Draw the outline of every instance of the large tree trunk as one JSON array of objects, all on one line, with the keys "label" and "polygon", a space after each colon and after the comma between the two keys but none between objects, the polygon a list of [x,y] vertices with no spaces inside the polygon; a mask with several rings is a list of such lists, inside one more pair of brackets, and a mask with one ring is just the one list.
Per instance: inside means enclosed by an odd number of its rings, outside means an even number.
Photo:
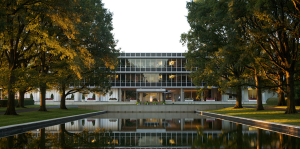
[{"label": "large tree trunk", "polygon": [[60,108],[61,109],[68,109],[66,108],[65,99],[66,97],[65,92],[65,85],[63,82],[62,84],[61,88],[62,87],[61,91],[60,95],[61,94]]},{"label": "large tree trunk", "polygon": [[18,103],[16,107],[26,108],[24,106],[24,97],[25,91],[20,90],[19,92],[19,96]]},{"label": "large tree trunk", "polygon": [[44,86],[45,84],[41,86],[40,89],[40,109],[37,111],[47,111],[46,106],[46,102],[45,98],[46,94],[46,87]]},{"label": "large tree trunk", "polygon": [[285,141],[285,136],[283,134],[279,134],[279,138],[280,142],[279,140],[280,143],[278,149],[285,149],[286,148]]},{"label": "large tree trunk", "polygon": [[297,113],[296,109],[295,108],[295,100],[294,85],[294,74],[293,70],[289,72],[286,72],[287,88],[287,108],[285,113],[288,114]]},{"label": "large tree trunk", "polygon": [[236,106],[235,104],[234,108],[243,108],[242,105],[242,88],[240,87],[238,87],[236,91]]},{"label": "large tree trunk", "polygon": [[[15,110],[15,99],[14,101],[15,92],[13,90],[13,85],[15,80],[14,79],[14,75],[11,69],[9,76],[8,87],[8,98],[7,109],[4,115],[17,115],[16,111]],[[10,63],[9,65],[11,65]]]},{"label": "large tree trunk", "polygon": [[[44,81],[42,84],[41,82],[40,91],[40,107],[39,111],[47,111],[46,107],[46,103],[44,102],[46,102],[45,98],[46,94],[46,84]],[[42,61],[41,68],[41,76],[45,76],[47,74],[46,63],[46,53],[44,52],[42,52],[41,57],[41,63]]]},{"label": "large tree trunk", "polygon": [[46,145],[46,139],[45,128],[41,129],[40,130],[40,137],[39,148],[41,149],[45,149]]},{"label": "large tree trunk", "polygon": [[286,104],[283,89],[282,91],[283,85],[283,74],[281,71],[279,74],[280,77],[278,81],[278,85],[281,87],[278,87],[278,93],[279,97],[278,104],[276,105],[281,106],[286,106]]},{"label": "large tree trunk", "polygon": [[262,129],[257,129],[257,149],[262,149]]},{"label": "large tree trunk", "polygon": [[243,143],[243,135],[242,128],[242,124],[236,124],[237,131],[237,135],[236,139],[237,147],[238,149],[242,149],[244,144]]},{"label": "large tree trunk", "polygon": [[65,134],[64,134],[66,130],[65,129],[65,124],[60,124],[59,139],[60,143],[60,147],[65,148],[66,144],[65,139]]},{"label": "large tree trunk", "polygon": [[257,75],[257,71],[255,69],[255,80],[256,84],[257,98],[257,106],[256,110],[258,111],[259,110],[264,110],[262,103],[262,97],[261,84],[260,86],[261,82],[259,81],[261,81],[260,77]]}]

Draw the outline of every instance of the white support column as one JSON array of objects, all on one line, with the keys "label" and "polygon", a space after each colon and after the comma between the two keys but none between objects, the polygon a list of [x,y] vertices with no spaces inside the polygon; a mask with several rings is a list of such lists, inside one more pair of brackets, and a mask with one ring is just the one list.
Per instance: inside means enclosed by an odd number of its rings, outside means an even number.
[{"label": "white support column", "polygon": [[122,122],[120,121],[123,119],[118,119],[118,131],[121,131]]},{"label": "white support column", "polygon": [[[54,101],[60,101],[61,99],[60,92],[59,91],[55,91],[54,95],[53,93],[54,96],[53,102]],[[50,93],[50,97],[51,95],[52,93]]]},{"label": "white support column", "polygon": [[81,101],[81,96],[82,96],[80,92],[76,92],[74,95],[74,101],[77,102]]},{"label": "white support column", "polygon": [[55,100],[53,101],[61,101],[61,99],[60,92],[58,90],[56,93],[55,91],[54,98]]},{"label": "white support column", "polygon": [[249,101],[248,90],[248,88],[244,89],[242,89],[242,101]]},{"label": "white support column", "polygon": [[140,102],[144,101],[143,100],[143,93],[140,92],[139,95]]},{"label": "white support column", "polygon": [[180,90],[180,98],[181,102],[182,102],[186,101],[184,99],[184,89],[182,87]]},{"label": "white support column", "polygon": [[33,93],[34,101],[39,102],[40,100],[40,94],[39,93],[41,92],[38,91]]},{"label": "white support column", "polygon": [[182,122],[180,122],[181,126],[181,131],[183,131],[185,122],[185,119],[181,119],[180,121]]},{"label": "white support column", "polygon": [[95,101],[100,101],[100,95],[99,94],[95,94],[96,97],[94,98],[96,98]]},{"label": "white support column", "polygon": [[121,102],[121,94],[122,96],[121,92],[121,88],[119,88],[118,91],[118,102]]}]

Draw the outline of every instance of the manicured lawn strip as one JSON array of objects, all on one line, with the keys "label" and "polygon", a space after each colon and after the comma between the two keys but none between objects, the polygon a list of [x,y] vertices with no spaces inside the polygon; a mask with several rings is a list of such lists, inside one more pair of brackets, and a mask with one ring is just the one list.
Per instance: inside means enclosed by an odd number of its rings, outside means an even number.
[{"label": "manicured lawn strip", "polygon": [[[35,108],[39,108],[41,106],[39,105],[29,105],[25,106],[27,108],[15,108],[16,110],[25,109]],[[7,108],[5,107],[0,107],[0,112],[5,112]],[[54,105],[46,105],[46,107],[52,106]],[[18,112],[17,111],[17,113],[18,113]]]},{"label": "manicured lawn strip", "polygon": [[284,114],[285,111],[277,111],[269,110],[255,111],[255,108],[245,108],[235,109],[232,107],[228,107],[230,108],[226,108],[215,110],[209,110],[208,112],[233,116],[236,116],[241,117],[254,119],[267,121],[272,122],[287,124],[300,126],[300,113],[294,114]]},{"label": "manicured lawn strip", "polygon": [[0,115],[0,127],[9,125],[25,123],[30,122],[43,120],[56,118],[69,116],[74,115],[82,114],[87,113],[95,112],[98,110],[93,110],[74,108],[68,108],[68,110],[56,109],[49,109],[48,112],[44,112],[36,111],[30,112],[18,113],[20,114],[15,116],[9,115]]}]

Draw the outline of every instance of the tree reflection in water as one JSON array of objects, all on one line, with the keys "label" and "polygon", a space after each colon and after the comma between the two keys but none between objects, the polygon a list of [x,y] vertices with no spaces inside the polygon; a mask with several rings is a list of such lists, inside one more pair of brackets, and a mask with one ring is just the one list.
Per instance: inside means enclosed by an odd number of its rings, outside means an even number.
[{"label": "tree reflection in water", "polygon": [[237,149],[248,149],[250,148],[255,149],[253,148],[259,149],[266,148],[289,149],[296,149],[300,148],[300,139],[298,138],[293,137],[273,132],[270,132],[259,129],[257,129],[257,134],[252,133],[254,134],[243,133],[242,126],[241,124],[236,124],[236,130],[225,132],[220,133],[217,137],[215,135],[214,137],[210,134],[208,135],[203,133],[203,129],[200,127],[198,127],[198,137],[194,141],[192,148],[193,149],[205,149],[214,148]]},{"label": "tree reflection in water", "polygon": [[29,132],[8,137],[4,138],[0,138],[0,149],[26,148],[33,148],[37,149],[54,148],[64,149],[77,148],[94,148],[98,149],[108,147],[113,147],[113,139],[110,134],[111,132],[104,129],[99,128],[91,132],[85,129],[80,133],[71,133],[65,130],[65,124],[61,124],[59,133],[46,133],[44,128],[39,130],[39,135]]}]

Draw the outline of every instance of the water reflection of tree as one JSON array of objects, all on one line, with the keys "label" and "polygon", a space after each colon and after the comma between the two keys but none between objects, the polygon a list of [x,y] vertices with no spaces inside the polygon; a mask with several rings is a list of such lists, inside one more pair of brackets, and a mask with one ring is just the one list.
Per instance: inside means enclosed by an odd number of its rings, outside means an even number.
[{"label": "water reflection of tree", "polygon": [[114,142],[110,134],[111,132],[104,129],[99,128],[92,132],[85,130],[80,133],[71,133],[65,130],[65,124],[61,124],[60,127],[59,133],[49,133],[45,132],[45,129],[41,129],[40,128],[38,138],[37,135],[30,132],[4,138],[0,138],[0,149],[25,148],[45,149],[46,148],[64,148],[62,149],[69,148],[67,149],[76,148],[95,148],[100,149],[98,148],[112,147]]},{"label": "water reflection of tree", "polygon": [[202,128],[198,128],[198,136],[194,141],[192,148],[192,149],[197,148],[197,149],[212,148],[238,149],[249,148],[255,148],[259,149],[266,148],[292,149],[300,148],[300,139],[298,138],[293,137],[280,134],[274,132],[270,132],[264,131],[260,129],[257,130],[257,134],[253,134],[243,133],[242,129],[242,125],[238,124],[237,125],[237,129],[232,131],[226,132],[224,132],[218,135],[218,137],[213,137],[210,135],[204,135],[203,130]]}]

